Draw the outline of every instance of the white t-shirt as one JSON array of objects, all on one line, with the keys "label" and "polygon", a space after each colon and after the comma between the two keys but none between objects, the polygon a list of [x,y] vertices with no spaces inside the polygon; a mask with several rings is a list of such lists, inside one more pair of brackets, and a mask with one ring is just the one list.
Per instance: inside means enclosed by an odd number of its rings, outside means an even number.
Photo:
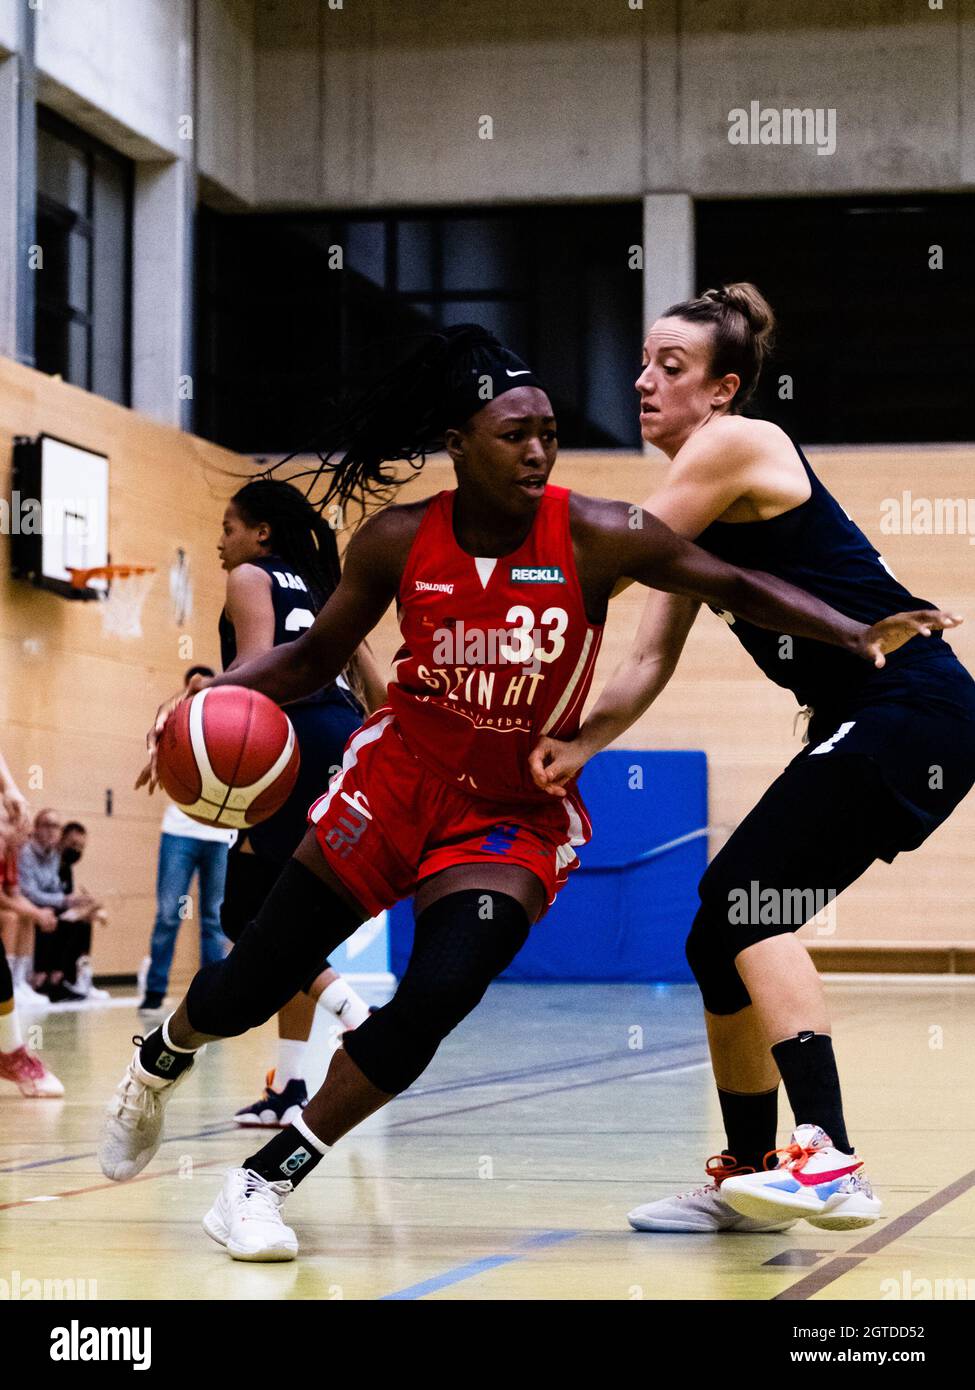
[{"label": "white t-shirt", "polygon": [[188,816],[175,804],[169,803],[164,814],[162,825],[162,833],[171,835],[207,841],[219,841],[231,846],[237,838],[237,831],[214,826],[208,826],[194,820]]}]

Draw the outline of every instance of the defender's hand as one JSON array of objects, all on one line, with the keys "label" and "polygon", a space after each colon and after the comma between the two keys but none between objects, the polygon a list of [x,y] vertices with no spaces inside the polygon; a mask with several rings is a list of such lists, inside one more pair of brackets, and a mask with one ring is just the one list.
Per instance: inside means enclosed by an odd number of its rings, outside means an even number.
[{"label": "defender's hand", "polygon": [[929,637],[932,632],[954,628],[961,624],[963,618],[938,610],[920,610],[912,612],[895,614],[881,620],[868,629],[858,640],[855,647],[857,654],[872,662],[875,667],[882,668],[885,664],[885,654],[894,651],[916,636]]}]

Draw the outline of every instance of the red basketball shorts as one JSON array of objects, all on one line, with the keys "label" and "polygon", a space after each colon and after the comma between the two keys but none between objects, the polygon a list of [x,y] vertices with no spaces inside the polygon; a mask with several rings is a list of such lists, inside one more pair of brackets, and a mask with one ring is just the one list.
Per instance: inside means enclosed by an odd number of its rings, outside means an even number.
[{"label": "red basketball shorts", "polygon": [[386,708],[375,712],[347,741],[341,770],[332,778],[328,791],[312,805],[307,815],[327,862],[364,909],[374,915],[414,893],[420,881],[451,866],[476,863],[514,864],[529,870],[543,883],[549,907],[578,861],[573,847],[586,843],[592,834],[589,818],[578,794],[515,807],[476,799],[429,772],[405,746],[394,715]]}]

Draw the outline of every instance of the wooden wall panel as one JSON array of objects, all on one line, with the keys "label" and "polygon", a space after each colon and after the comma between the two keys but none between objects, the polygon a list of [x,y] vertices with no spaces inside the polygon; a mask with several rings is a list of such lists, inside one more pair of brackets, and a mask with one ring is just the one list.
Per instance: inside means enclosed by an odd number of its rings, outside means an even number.
[{"label": "wooden wall panel", "polygon": [[[184,668],[196,661],[219,665],[216,624],[223,597],[223,576],[214,555],[224,501],[236,484],[218,470],[247,468],[237,456],[0,358],[0,495],[9,498],[12,436],[48,432],[109,455],[111,464],[110,547],[114,559],[147,562],[159,568],[143,617],[144,638],[129,643],[102,636],[98,604],[74,603],[10,578],[9,537],[0,540],[0,739],[9,762],[36,807],[47,804],[89,826],[89,848],[78,878],[105,900],[112,922],[95,941],[96,968],[103,973],[134,972],[145,951],[154,912],[154,884],[162,800],[134,792],[132,784],[144,760],[144,736],[158,702],[179,687]],[[178,546],[189,554],[194,591],[193,616],[178,627],[169,604],[168,569]],[[176,964],[185,976],[195,955],[191,932],[185,929]],[[106,815],[106,791],[112,789],[113,815]]]}]

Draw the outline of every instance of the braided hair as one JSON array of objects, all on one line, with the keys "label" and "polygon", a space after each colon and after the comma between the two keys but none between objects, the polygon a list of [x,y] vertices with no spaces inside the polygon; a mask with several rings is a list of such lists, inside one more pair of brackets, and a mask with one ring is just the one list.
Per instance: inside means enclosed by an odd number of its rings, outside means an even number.
[{"label": "braided hair", "polygon": [[235,493],[231,500],[246,524],[253,527],[265,522],[270,528],[269,549],[300,573],[307,583],[317,611],[325,604],[339,583],[340,565],[335,533],[320,513],[299,490],[287,482],[266,478],[249,482]]},{"label": "braided hair", "polygon": [[[487,330],[476,324],[461,324],[415,335],[400,342],[400,359],[359,392],[348,392],[328,403],[315,449],[319,464],[288,476],[291,482],[307,479],[306,497],[324,480],[325,488],[315,505],[320,509],[336,502],[340,508],[351,501],[363,507],[368,500],[386,504],[411,475],[390,471],[385,465],[407,462],[415,473],[422,468],[428,455],[442,449],[447,428],[463,426],[475,412],[496,395],[517,385],[542,386],[534,374]],[[266,476],[301,456],[294,454],[268,466]]]}]

